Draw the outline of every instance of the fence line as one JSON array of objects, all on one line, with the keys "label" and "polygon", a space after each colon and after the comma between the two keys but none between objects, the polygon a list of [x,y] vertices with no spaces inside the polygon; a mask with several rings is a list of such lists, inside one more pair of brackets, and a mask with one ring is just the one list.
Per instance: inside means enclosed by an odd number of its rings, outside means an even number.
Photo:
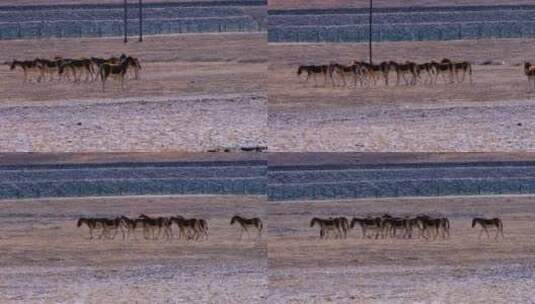
[{"label": "fence line", "polygon": [[[0,23],[0,40],[19,39],[44,38],[72,38],[118,36],[123,35],[123,21],[107,20],[101,20],[97,21],[52,21],[16,22]],[[204,18],[171,19],[165,20],[154,19],[144,20],[143,27],[144,34],[149,35],[184,33],[223,32],[235,32],[258,31],[265,30],[252,17],[246,16],[238,16],[240,17]],[[137,35],[139,31],[137,26],[130,26],[128,35]],[[130,21],[131,24],[138,25],[137,21]]]},{"label": "fence line", "polygon": [[268,184],[267,193],[269,201],[280,201],[326,199],[376,198],[393,197],[416,197],[420,196],[429,197],[434,197],[468,195],[513,194],[535,194],[535,178],[526,178],[522,179],[489,179],[423,180],[413,181],[409,180],[401,181],[361,182],[347,182],[328,184],[284,184],[274,185]]},{"label": "fence line", "polygon": [[[393,24],[389,25],[383,24],[374,26],[373,33],[373,37],[374,41],[413,41],[436,40],[453,40],[472,39],[495,38],[531,38],[535,37],[535,22],[531,21],[521,22],[510,21],[506,22],[475,22],[459,23]],[[292,26],[270,27],[268,31],[268,42],[366,42],[369,31],[368,26],[364,25],[349,25],[345,26]]]},{"label": "fence line", "polygon": [[82,180],[74,181],[48,181],[13,183],[0,183],[0,199],[15,199],[53,197],[73,197],[96,196],[137,195],[207,194],[236,195],[264,195],[266,192],[266,181],[265,177],[256,177],[258,178],[234,179],[205,179],[195,180],[159,179],[134,179],[98,180],[86,181]]},{"label": "fence line", "polygon": [[236,161],[222,161],[131,163],[66,164],[8,165],[0,166],[0,199],[11,199],[53,197],[110,196],[123,195],[155,195],[178,194],[202,194],[265,195],[267,182],[267,162],[263,160],[241,160]]}]

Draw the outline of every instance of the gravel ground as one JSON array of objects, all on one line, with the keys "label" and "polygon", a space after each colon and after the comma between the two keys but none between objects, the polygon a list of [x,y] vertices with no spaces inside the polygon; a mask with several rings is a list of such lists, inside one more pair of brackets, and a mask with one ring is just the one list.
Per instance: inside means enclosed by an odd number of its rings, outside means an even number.
[{"label": "gravel ground", "polygon": [[[263,268],[257,265],[266,262],[262,260],[240,261],[236,258],[191,258],[175,258],[164,261],[145,262],[140,266],[135,265],[104,267],[97,265],[82,267],[3,267],[3,278],[8,281],[7,292],[0,297],[3,303],[44,303],[77,303],[108,303],[113,300],[122,303],[134,300],[140,303],[229,303],[235,302],[264,303],[265,292],[262,286],[266,284]],[[115,258],[121,258],[120,254]]]},{"label": "gravel ground", "polygon": [[535,124],[531,118],[535,113],[535,105],[532,100],[521,101],[497,102],[490,104],[475,104],[445,103],[432,107],[423,107],[418,104],[407,104],[403,106],[388,106],[390,105],[327,108],[295,112],[270,112],[269,118],[271,151],[342,152],[354,151],[363,152],[420,152],[431,151],[454,152],[478,152],[482,151],[497,152],[535,151]]},{"label": "gravel ground", "polygon": [[[292,269],[270,272],[270,280],[276,281],[281,280],[286,284],[293,285],[293,288],[282,288],[275,293],[270,293],[268,303],[487,303],[491,301],[495,303],[535,303],[535,296],[532,291],[535,286],[535,264],[532,260],[529,264],[512,264],[504,263],[473,266],[445,266],[441,267],[429,266],[418,267],[390,266],[368,267],[364,266],[318,267],[307,269]],[[296,288],[301,288],[299,293],[294,292]],[[299,279],[288,279],[290,273],[290,278],[299,277]]]},{"label": "gravel ground", "polygon": [[122,102],[117,100],[107,103],[93,103],[66,101],[61,105],[47,106],[12,106],[0,108],[0,145],[2,152],[78,152],[82,151],[101,152],[130,152],[189,151],[198,152],[221,146],[266,146],[266,96],[260,94],[238,94],[159,98],[144,98]]}]

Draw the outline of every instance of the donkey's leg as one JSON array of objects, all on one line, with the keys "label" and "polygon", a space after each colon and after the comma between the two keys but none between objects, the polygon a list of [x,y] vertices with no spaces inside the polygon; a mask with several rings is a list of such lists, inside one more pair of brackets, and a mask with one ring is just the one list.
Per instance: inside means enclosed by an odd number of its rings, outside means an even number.
[{"label": "donkey's leg", "polygon": [[427,225],[424,228],[424,238],[427,240],[429,240],[432,235],[432,232]]},{"label": "donkey's leg", "polygon": [[168,226],[166,226],[164,230],[165,237],[166,241],[169,241],[171,238],[171,234],[170,230]]},{"label": "donkey's leg", "polygon": [[102,228],[102,230],[101,234],[96,238],[100,240],[101,239],[103,238],[101,237],[105,237],[106,231],[106,229],[104,228]]},{"label": "donkey's leg", "polygon": [[122,226],[120,228],[122,239],[122,240],[126,240],[127,238],[127,231],[124,230],[128,228],[126,228]]},{"label": "donkey's leg", "polygon": [[118,232],[118,230],[116,226],[114,229],[114,232],[112,236],[112,239],[116,239],[115,238]]},{"label": "donkey's leg", "polygon": [[143,235],[145,240],[151,239],[150,238],[150,230],[148,226],[144,225],[143,226]]},{"label": "donkey's leg", "polygon": [[39,83],[44,79],[46,81],[45,75],[45,71],[41,68],[39,70],[39,75],[37,79],[38,84]]}]

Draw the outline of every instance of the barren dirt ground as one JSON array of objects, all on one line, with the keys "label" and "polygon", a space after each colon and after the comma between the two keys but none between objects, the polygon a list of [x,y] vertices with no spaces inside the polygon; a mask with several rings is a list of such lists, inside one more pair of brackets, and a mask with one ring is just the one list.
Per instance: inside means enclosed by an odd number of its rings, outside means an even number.
[{"label": "barren dirt ground", "polygon": [[16,59],[51,58],[55,56],[71,57],[108,56],[124,53],[140,58],[142,66],[141,80],[128,80],[124,92],[116,81],[111,80],[106,92],[102,92],[100,83],[74,83],[52,81],[22,84],[22,71],[11,71],[5,64],[0,69],[0,135],[0,151],[72,152],[167,151],[202,151],[219,146],[266,145],[266,96],[263,86],[267,64],[265,34],[259,33],[233,33],[229,34],[191,34],[147,37],[143,43],[134,42],[124,45],[120,38],[90,39],[61,39],[10,41],[0,41],[0,62]]},{"label": "barren dirt ground", "polygon": [[422,84],[412,87],[385,87],[382,81],[377,87],[337,88],[323,85],[323,80],[318,80],[317,87],[312,79],[307,83],[296,75],[297,67],[302,64],[326,64],[332,61],[349,64],[353,60],[367,60],[367,44],[270,44],[270,64],[267,88],[269,96],[268,118],[270,145],[270,151],[385,151],[394,152],[453,151],[461,152],[472,151],[518,151],[535,150],[532,116],[535,112],[535,91],[528,91],[527,80],[520,65],[525,60],[535,60],[531,47],[533,40],[511,39],[495,40],[452,41],[442,42],[388,42],[375,44],[374,62],[388,60],[421,62],[446,58],[476,62],[488,60],[506,63],[502,65],[473,65],[473,85],[468,82],[450,85],[440,81],[434,86]]},{"label": "barren dirt ground", "polygon": [[[535,154],[518,152],[514,153],[395,153],[391,152],[379,153],[328,153],[324,152],[312,153],[270,153],[266,155],[270,166],[294,166],[297,164],[300,166],[342,165],[346,166],[374,164],[377,165],[417,163],[421,164],[438,163],[500,162],[514,162],[531,161],[535,160]],[[24,158],[17,159],[23,162],[29,161]],[[2,162],[2,156],[0,153],[0,165]],[[11,159],[6,157],[5,162]]]},{"label": "barren dirt ground", "polygon": [[[21,153],[0,153],[0,165],[10,166],[11,165],[31,165],[54,164],[88,164],[95,163],[99,164],[110,163],[123,163],[127,162],[132,163],[157,162],[192,162],[215,161],[250,161],[254,160],[259,161],[263,160],[267,161],[268,154],[262,153],[197,153],[189,152],[181,153],[171,152],[163,153],[158,153],[41,153],[37,154]],[[521,155],[517,155],[518,159],[523,159]]]},{"label": "barren dirt ground", "polygon": [[[535,303],[535,243],[533,239],[534,197],[505,197],[470,197],[363,200],[310,202],[289,202],[269,203],[268,212],[270,238],[268,248],[269,270],[269,303],[489,303]],[[422,213],[448,216],[451,222],[451,238],[446,240],[427,241],[422,239],[389,239],[385,240],[361,239],[361,230],[352,230],[346,240],[319,240],[319,227],[309,228],[311,217],[347,216],[364,216],[368,214],[380,214],[385,212],[398,215],[411,215]],[[478,240],[478,230],[470,227],[472,216],[498,216],[503,219],[505,240],[483,239]]]},{"label": "barren dirt ground", "polygon": [[[145,197],[58,199],[48,199],[25,201],[3,201],[0,216],[2,254],[0,258],[0,302],[6,303],[264,303],[267,296],[266,259],[266,238],[256,241],[253,237],[240,241],[238,227],[229,225],[230,218],[237,213],[247,216],[264,216],[265,198],[252,196],[175,196],[171,197]],[[76,228],[76,218],[83,216],[114,216],[122,214],[134,217],[142,213],[153,215],[167,215],[180,214],[191,217],[201,217],[207,219],[209,228],[209,239],[197,242],[153,240],[144,240],[140,231],[136,240],[122,241],[120,235],[114,240],[89,240],[87,228]]]},{"label": "barren dirt ground", "polygon": [[[534,214],[534,196],[422,198],[266,203],[263,197],[213,196],[171,196],[167,197],[145,197],[50,199],[15,201],[2,201],[0,247],[4,253],[0,257],[0,302],[5,303],[105,303],[110,302],[125,303],[134,299],[141,303],[426,303],[485,303],[492,299],[494,303],[532,303],[535,299],[532,291],[535,286],[535,243],[532,238]],[[346,240],[318,240],[318,227],[309,228],[311,217],[362,216],[384,212],[401,216],[422,213],[446,216],[451,220],[451,238],[446,240],[400,239],[377,240],[361,238],[360,230],[352,230]],[[119,234],[115,240],[88,240],[87,228],[75,228],[76,218],[83,216],[113,216],[122,214],[136,216],[141,213],[156,215],[182,214],[186,216],[207,218],[209,227],[209,239],[197,242],[146,240],[139,233],[136,240],[123,241]],[[261,240],[247,239],[240,241],[238,228],[229,225],[230,216],[237,214],[262,217],[267,228]],[[479,230],[469,227],[473,216],[500,217],[504,222],[505,240],[478,239]]]},{"label": "barren dirt ground", "polygon": [[118,56],[123,53],[140,58],[142,69],[139,81],[132,80],[126,82],[126,90],[121,91],[118,83],[111,81],[108,90],[103,93],[99,82],[73,84],[69,82],[61,83],[51,82],[23,84],[22,71],[10,71],[8,66],[4,65],[0,68],[0,98],[2,105],[11,102],[50,102],[77,99],[97,99],[105,103],[114,98],[141,97],[151,97],[253,92],[262,91],[266,68],[267,54],[265,33],[208,33],[206,34],[190,34],[151,36],[145,37],[143,44],[132,38],[128,44],[124,44],[122,38],[53,39],[0,41],[0,62],[29,59],[38,57],[51,59],[56,56],[73,58],[94,56],[101,57]]}]

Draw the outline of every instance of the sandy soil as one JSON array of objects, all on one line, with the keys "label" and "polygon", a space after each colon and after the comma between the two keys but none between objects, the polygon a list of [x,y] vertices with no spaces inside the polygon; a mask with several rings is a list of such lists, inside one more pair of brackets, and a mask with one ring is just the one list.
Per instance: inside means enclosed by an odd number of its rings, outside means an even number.
[{"label": "sandy soil", "polygon": [[[447,1],[433,0],[415,0],[411,1],[397,0],[374,0],[373,3],[374,7],[398,7],[421,6],[449,6],[482,5],[529,5],[534,3],[529,0],[499,1],[495,0],[451,0]],[[365,8],[369,7],[369,0],[285,0],[268,0],[269,9],[295,9],[318,8],[344,8],[348,7]]]},{"label": "sandy soil", "polygon": [[514,153],[394,153],[390,152],[386,153],[282,153],[198,153],[186,152],[182,153],[170,152],[159,152],[157,153],[40,153],[36,154],[22,153],[0,153],[0,165],[35,164],[60,164],[132,162],[162,162],[233,161],[263,160],[268,162],[270,166],[309,165],[342,164],[346,165],[367,164],[422,163],[451,162],[472,162],[535,161],[535,154],[518,152]]},{"label": "sandy soil", "polygon": [[0,61],[40,57],[52,58],[57,55],[67,57],[94,56],[107,56],[124,53],[139,57],[143,68],[140,80],[127,81],[126,88],[123,92],[116,83],[111,82],[106,92],[102,92],[99,83],[85,83],[77,84],[52,82],[22,84],[22,73],[10,71],[6,66],[0,69],[0,134],[0,150],[4,152],[62,152],[203,151],[217,147],[266,145],[266,96],[263,86],[266,68],[266,51],[265,34],[257,33],[237,34],[213,34],[148,37],[143,44],[135,42],[124,45],[120,39],[60,39],[0,42],[2,50]]},{"label": "sandy soil", "polygon": [[467,60],[477,63],[486,60],[502,61],[505,65],[473,66],[474,83],[447,85],[442,82],[434,86],[421,84],[414,87],[386,87],[382,84],[373,88],[336,88],[322,86],[322,80],[315,87],[312,80],[308,84],[295,75],[296,67],[301,64],[337,62],[349,62],[353,59],[367,60],[367,44],[270,44],[270,75],[268,79],[270,144],[271,151],[357,151],[370,152],[385,151],[392,152],[455,151],[459,152],[476,151],[525,151],[535,149],[530,116],[535,112],[533,102],[535,92],[528,92],[526,79],[519,64],[533,56],[529,49],[531,40],[506,39],[469,41],[376,43],[374,61],[393,60],[411,60],[419,62],[449,58]]},{"label": "sandy soil", "polygon": [[[136,300],[140,303],[366,303],[483,303],[491,299],[496,303],[532,303],[535,299],[532,291],[535,286],[535,243],[532,237],[535,206],[533,196],[422,198],[266,203],[263,197],[211,196],[173,196],[169,197],[146,197],[51,199],[1,202],[0,223],[4,228],[0,237],[0,246],[5,252],[0,257],[0,302],[5,303],[104,303]],[[346,240],[318,240],[318,229],[308,227],[311,217],[347,216],[375,214],[386,212],[402,216],[423,213],[447,216],[451,222],[451,238],[446,240],[400,239],[376,240],[360,238],[360,231],[352,230]],[[81,216],[113,216],[121,214],[135,216],[140,213],[155,215],[183,214],[189,216],[207,218],[209,225],[209,240],[199,242],[142,240],[141,234],[137,240],[87,240],[87,230],[74,228],[76,219]],[[227,223],[234,213],[263,217],[267,229],[260,242],[252,239],[239,241],[239,230]],[[469,227],[473,216],[501,217],[504,222],[505,240],[478,239],[478,230]]]},{"label": "sandy soil", "polygon": [[85,164],[96,163],[100,164],[105,163],[130,162],[134,163],[139,162],[188,162],[211,161],[228,161],[261,160],[267,160],[267,154],[261,153],[199,153],[185,152],[181,153],[171,152],[159,152],[155,153],[40,153],[36,154],[24,153],[0,153],[0,165],[27,165],[50,164],[76,164],[81,163]]},{"label": "sandy soil", "polygon": [[382,153],[312,153],[271,153],[267,154],[269,166],[294,166],[297,164],[301,166],[312,165],[345,165],[349,166],[363,164],[391,164],[418,163],[422,164],[439,162],[443,163],[454,162],[496,162],[519,161],[531,161],[535,160],[535,154],[531,153],[523,153],[519,152],[515,153],[394,153],[390,152]]},{"label": "sandy soil", "polygon": [[[270,293],[268,303],[487,303],[490,299],[495,303],[532,303],[535,299],[533,292],[535,285],[535,243],[532,238],[533,228],[529,221],[534,221],[533,212],[535,207],[533,197],[511,197],[465,197],[432,199],[426,198],[309,202],[282,202],[269,204],[270,238],[268,248]],[[427,241],[420,239],[393,239],[383,240],[361,239],[359,230],[352,230],[347,240],[319,240],[318,227],[308,227],[311,217],[345,216],[375,214],[383,212],[402,215],[425,213],[449,216],[451,223],[451,238],[447,240]],[[499,241],[483,239],[478,241],[478,231],[469,227],[473,216],[500,216],[504,222],[505,239]]]},{"label": "sandy soil", "polygon": [[17,59],[51,58],[58,56],[73,58],[97,56],[102,57],[117,56],[123,53],[140,58],[142,69],[139,81],[132,80],[126,82],[126,89],[122,92],[118,83],[111,82],[107,91],[102,93],[100,83],[83,83],[77,84],[52,82],[23,84],[22,72],[10,71],[7,65],[0,66],[0,105],[12,102],[56,101],[76,99],[96,99],[105,103],[114,98],[139,97],[153,97],[164,96],[254,92],[262,91],[266,68],[267,54],[265,33],[223,33],[219,34],[191,34],[156,36],[146,37],[143,43],[133,41],[125,45],[121,38],[52,39],[0,41],[0,62],[11,61]]},{"label": "sandy soil", "polygon": [[[0,223],[3,228],[0,243],[3,253],[0,257],[0,302],[5,303],[231,303],[264,303],[267,296],[266,261],[266,240],[239,240],[239,228],[229,225],[230,219],[236,212],[247,216],[264,214],[264,198],[251,196],[246,197],[224,196],[170,197],[147,197],[14,201],[3,201],[0,213]],[[150,240],[143,240],[140,232],[136,240],[124,241],[119,238],[114,240],[88,240],[86,228],[75,228],[76,219],[81,216],[112,216],[122,214],[136,216],[143,212],[152,215],[165,215],[180,214],[208,219],[209,239],[197,242]]]}]

